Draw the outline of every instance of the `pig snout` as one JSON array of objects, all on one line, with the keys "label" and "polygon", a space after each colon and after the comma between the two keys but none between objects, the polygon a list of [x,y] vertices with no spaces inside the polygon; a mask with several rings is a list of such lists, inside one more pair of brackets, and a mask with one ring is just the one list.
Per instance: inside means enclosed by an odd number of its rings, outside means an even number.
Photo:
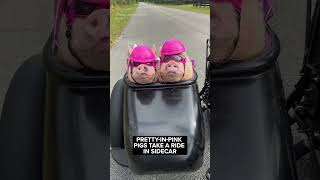
[{"label": "pig snout", "polygon": [[145,65],[141,65],[137,67],[137,70],[139,74],[145,74],[149,72],[149,67]]},{"label": "pig snout", "polygon": [[170,72],[175,72],[179,70],[179,68],[178,64],[169,62],[166,66],[166,70]]}]

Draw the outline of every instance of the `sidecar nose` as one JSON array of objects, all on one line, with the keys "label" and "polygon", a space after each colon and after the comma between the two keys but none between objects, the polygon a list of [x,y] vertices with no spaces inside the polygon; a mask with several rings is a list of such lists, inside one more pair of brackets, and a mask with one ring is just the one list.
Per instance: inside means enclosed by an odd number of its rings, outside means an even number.
[{"label": "sidecar nose", "polygon": [[[182,171],[195,170],[200,168],[203,160],[204,142],[204,128],[196,78],[193,80],[175,84],[159,84],[139,86],[126,81],[124,89],[124,113],[123,111],[124,142],[128,157],[129,168],[138,174],[148,174],[161,171]],[[179,136],[185,136],[187,139],[186,147],[188,153],[181,155],[158,154],[140,155],[134,154],[133,141],[134,136]]]}]

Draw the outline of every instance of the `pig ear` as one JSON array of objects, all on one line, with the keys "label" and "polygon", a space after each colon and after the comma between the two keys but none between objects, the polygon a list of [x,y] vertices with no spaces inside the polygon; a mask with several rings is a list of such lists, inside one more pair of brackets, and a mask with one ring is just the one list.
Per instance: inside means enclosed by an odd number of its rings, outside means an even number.
[{"label": "pig ear", "polygon": [[129,68],[127,71],[127,77],[130,82],[134,83],[135,82],[132,77],[131,69]]},{"label": "pig ear", "polygon": [[195,59],[191,59],[191,61],[193,68],[195,68],[197,64],[197,60]]},{"label": "pig ear", "polygon": [[162,81],[158,78],[161,78],[159,76],[159,72],[156,72],[156,77],[154,81],[154,83],[158,83]]},{"label": "pig ear", "polygon": [[183,55],[187,57],[189,60],[188,56],[189,57],[187,52],[184,52]]},{"label": "pig ear", "polygon": [[134,44],[132,48],[129,44],[128,49],[128,55],[132,55],[131,54],[133,50],[133,49],[137,47],[137,44]]},{"label": "pig ear", "polygon": [[160,55],[162,50],[162,46],[160,46],[159,49],[159,55]]},{"label": "pig ear", "polygon": [[158,71],[157,74],[157,78],[158,82],[162,83],[163,82],[164,82],[160,75],[160,71]]},{"label": "pig ear", "polygon": [[188,61],[187,61],[185,65],[185,73],[183,79],[184,80],[189,80],[193,78],[194,73],[194,69],[192,65],[192,62]]},{"label": "pig ear", "polygon": [[129,44],[128,49],[128,56],[130,56],[132,52],[133,48],[132,47],[131,48]]},{"label": "pig ear", "polygon": [[160,71],[160,60],[161,59],[157,58],[156,65],[156,70],[159,71]]},{"label": "pig ear", "polygon": [[156,49],[155,44],[153,44],[152,49],[155,55],[156,53],[157,55],[157,53]]}]

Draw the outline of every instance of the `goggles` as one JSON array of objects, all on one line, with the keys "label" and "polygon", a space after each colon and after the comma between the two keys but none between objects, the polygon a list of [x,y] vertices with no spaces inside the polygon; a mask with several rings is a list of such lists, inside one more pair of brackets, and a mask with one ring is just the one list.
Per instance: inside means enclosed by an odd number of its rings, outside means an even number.
[{"label": "goggles", "polygon": [[160,58],[160,62],[161,64],[166,63],[167,63],[171,60],[173,60],[180,63],[180,62],[184,64],[186,63],[186,57],[184,55],[178,54],[180,55],[170,55],[164,56]]},{"label": "goggles", "polygon": [[143,62],[130,61],[130,64],[128,64],[132,67],[137,67],[142,64],[149,66],[157,67],[156,66],[156,62],[155,61]]}]

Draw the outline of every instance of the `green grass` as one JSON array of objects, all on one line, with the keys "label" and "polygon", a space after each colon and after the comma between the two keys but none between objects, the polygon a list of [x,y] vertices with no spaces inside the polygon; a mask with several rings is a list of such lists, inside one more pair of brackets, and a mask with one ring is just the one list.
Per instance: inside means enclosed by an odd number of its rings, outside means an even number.
[{"label": "green grass", "polygon": [[111,5],[110,24],[110,38],[111,48],[120,36],[123,30],[127,25],[129,21],[131,16],[135,11],[138,6],[138,4],[133,4],[129,5]]},{"label": "green grass", "polygon": [[203,7],[195,7],[191,4],[185,4],[183,5],[160,5],[162,6],[170,8],[174,8],[182,10],[190,11],[200,13],[206,14],[210,14],[210,8],[209,6]]}]

